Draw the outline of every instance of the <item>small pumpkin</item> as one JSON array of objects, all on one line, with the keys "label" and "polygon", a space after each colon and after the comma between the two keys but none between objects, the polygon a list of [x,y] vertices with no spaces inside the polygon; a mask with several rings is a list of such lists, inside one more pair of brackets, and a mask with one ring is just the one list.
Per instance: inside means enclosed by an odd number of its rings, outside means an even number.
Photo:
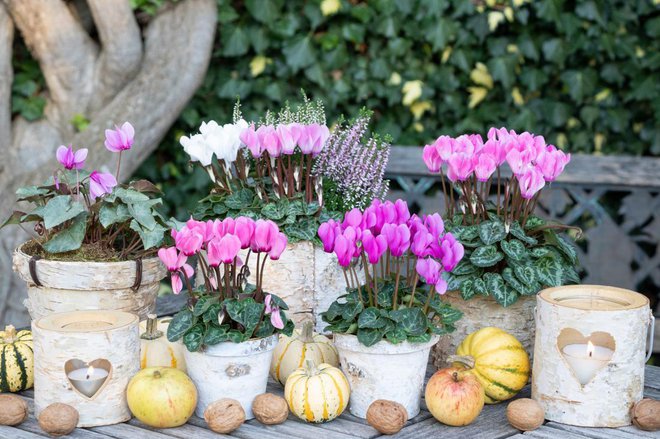
[{"label": "small pumpkin", "polygon": [[174,367],[186,373],[186,365],[183,353],[183,345],[179,342],[169,342],[165,334],[172,318],[168,317],[157,319],[155,314],[149,314],[146,321],[140,323],[140,331],[141,345],[140,362],[142,370],[148,367]]},{"label": "small pumpkin", "polygon": [[311,360],[306,360],[305,366],[294,371],[287,380],[284,393],[285,398],[292,413],[302,420],[312,423],[327,422],[339,416],[347,407],[350,395],[350,389],[348,381],[340,369],[328,364],[320,364],[317,368]]},{"label": "small pumpkin", "polygon": [[296,330],[292,336],[280,335],[279,343],[273,352],[273,358],[270,373],[272,378],[284,385],[287,379],[292,372],[304,365],[306,360],[310,359],[316,364],[320,364],[324,363],[337,367],[339,363],[337,350],[333,344],[327,337],[313,332],[313,323],[309,321],[304,322],[301,330]]},{"label": "small pumpkin", "polygon": [[486,327],[468,335],[458,347],[454,359],[450,358],[450,362],[455,360],[457,367],[467,363],[472,366],[469,371],[479,380],[485,390],[485,403],[493,404],[510,399],[514,396],[527,384],[530,373],[530,363],[528,355],[520,342],[513,336],[500,328],[492,327]]},{"label": "small pumpkin", "polygon": [[0,331],[0,392],[17,392],[31,388],[34,380],[34,364],[32,336],[31,331],[27,330],[16,331],[15,327],[11,325],[7,325],[4,331]]}]

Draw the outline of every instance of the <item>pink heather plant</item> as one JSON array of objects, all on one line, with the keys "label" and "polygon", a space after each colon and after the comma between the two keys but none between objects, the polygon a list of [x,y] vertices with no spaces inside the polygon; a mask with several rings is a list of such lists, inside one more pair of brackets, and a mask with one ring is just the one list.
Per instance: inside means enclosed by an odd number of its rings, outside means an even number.
[{"label": "pink heather plant", "polygon": [[[465,218],[473,223],[486,219],[488,207],[488,199],[493,180],[497,188],[497,200],[495,204],[497,215],[502,214],[507,222],[518,221],[524,226],[529,215],[533,212],[542,188],[559,176],[570,161],[570,154],[566,154],[552,145],[547,145],[544,138],[526,132],[519,134],[512,130],[490,128],[485,144],[480,134],[462,135],[456,138],[441,136],[433,143],[424,147],[423,159],[430,172],[443,174],[442,164],[446,165],[448,178],[452,184],[445,186],[443,178],[443,189],[445,193],[446,209],[450,217],[459,212],[466,213]],[[508,181],[503,182],[501,168],[506,162],[513,175]]]}]

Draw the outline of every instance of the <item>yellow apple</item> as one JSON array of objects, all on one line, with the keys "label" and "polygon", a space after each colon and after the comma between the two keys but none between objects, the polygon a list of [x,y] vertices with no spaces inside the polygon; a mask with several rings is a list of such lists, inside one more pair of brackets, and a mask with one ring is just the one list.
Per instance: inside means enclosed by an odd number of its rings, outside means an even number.
[{"label": "yellow apple", "polygon": [[438,421],[451,426],[462,426],[467,425],[474,421],[483,409],[485,397],[483,387],[475,376],[460,368],[451,367],[439,370],[430,378],[425,391],[425,398],[428,409]]},{"label": "yellow apple", "polygon": [[130,381],[127,388],[127,400],[130,410],[137,419],[149,426],[159,428],[171,428],[185,424],[194,412],[197,402],[197,390],[191,379],[183,372],[177,369],[168,367],[149,367],[138,372]]}]

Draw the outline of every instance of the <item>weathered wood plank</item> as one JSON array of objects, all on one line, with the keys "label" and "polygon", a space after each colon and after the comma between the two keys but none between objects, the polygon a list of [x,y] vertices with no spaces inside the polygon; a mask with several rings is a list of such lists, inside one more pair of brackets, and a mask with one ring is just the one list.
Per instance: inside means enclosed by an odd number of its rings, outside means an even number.
[{"label": "weathered wood plank", "polygon": [[211,430],[189,424],[185,424],[179,427],[166,429],[159,429],[152,427],[146,425],[134,418],[128,422],[132,425],[145,430],[154,431],[165,434],[172,437],[187,439],[193,438],[198,439],[219,439],[224,438],[231,439],[231,436],[212,432]]},{"label": "weathered wood plank", "polygon": [[548,427],[544,425],[538,429],[530,432],[526,432],[521,436],[526,439],[585,439],[589,437],[581,434],[581,432],[574,432],[566,431]]},{"label": "weathered wood plank", "polygon": [[119,424],[106,426],[94,427],[90,428],[91,431],[102,433],[117,439],[171,439],[173,436],[154,431],[146,430],[136,426],[125,423]]},{"label": "weathered wood plank", "polygon": [[413,439],[425,437],[441,437],[444,439],[459,439],[468,438],[491,439],[498,439],[510,436],[515,434],[519,431],[509,425],[506,421],[505,413],[507,404],[487,405],[474,423],[461,428],[451,427],[440,423],[433,418],[428,419],[405,427],[396,435],[392,436],[382,436],[383,438],[390,437],[394,437],[398,439]]},{"label": "weathered wood plank", "polygon": [[44,435],[39,435],[28,431],[24,431],[17,428],[5,426],[0,426],[0,438],[7,439],[41,439],[44,437],[48,437],[48,435],[44,433]]},{"label": "weathered wood plank", "polygon": [[277,425],[266,426],[255,420],[249,421],[248,424],[260,429],[267,428],[269,433],[275,432],[294,437],[308,438],[320,435],[324,437],[339,439],[350,439],[358,437],[372,437],[375,435],[365,436],[355,435],[344,431],[340,431],[336,428],[332,429],[328,429],[322,428],[326,425],[329,426],[335,423],[336,420],[326,424],[308,424],[291,417],[285,423]]},{"label": "weathered wood plank", "polygon": [[[588,186],[603,185],[625,187],[656,188],[660,187],[660,158],[624,156],[599,156],[580,154],[572,154],[571,163],[557,180],[558,184],[584,185]],[[423,147],[415,146],[394,146],[391,151],[390,158],[386,174],[391,177],[392,175],[409,176],[436,176],[428,171],[422,159],[422,153]]]},{"label": "weathered wood plank", "polygon": [[156,309],[155,311],[158,316],[165,316],[172,315],[180,311],[187,301],[189,296],[183,292],[177,295],[173,294],[169,294],[157,297],[156,302]]},{"label": "weathered wood plank", "polygon": [[645,373],[644,386],[647,387],[660,390],[660,367],[646,365],[645,369]]},{"label": "weathered wood plank", "polygon": [[[632,431],[621,428],[617,429],[605,428],[591,428],[579,427],[551,422],[544,425],[543,429],[556,429],[561,433],[557,436],[565,437],[563,435],[567,432],[577,434],[588,438],[597,439],[632,439],[644,437],[643,431],[632,427]],[[649,437],[660,437],[660,433],[645,432],[654,434]]]},{"label": "weathered wood plank", "polygon": [[[301,438],[305,436],[295,436],[274,431],[271,426],[267,426],[261,425],[257,426],[246,423],[241,426],[241,427],[230,434],[231,437],[235,437],[243,439],[260,439],[266,437],[276,439],[282,439]],[[203,428],[207,428],[205,420],[195,416],[193,416],[187,423]]]}]

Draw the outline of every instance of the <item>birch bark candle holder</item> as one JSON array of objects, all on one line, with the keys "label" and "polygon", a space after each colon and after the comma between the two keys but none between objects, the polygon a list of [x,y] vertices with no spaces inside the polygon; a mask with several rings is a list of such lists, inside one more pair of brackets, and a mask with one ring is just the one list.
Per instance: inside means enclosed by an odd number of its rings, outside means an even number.
[{"label": "birch bark candle holder", "polygon": [[32,327],[34,341],[35,407],[36,416],[49,405],[56,402],[68,404],[79,412],[78,428],[115,424],[129,420],[131,416],[126,399],[126,388],[130,379],[140,370],[140,344],[138,332],[138,319],[136,315],[120,311],[75,311],[71,312],[51,314],[33,322]]},{"label": "birch bark candle holder", "polygon": [[634,403],[642,399],[644,384],[644,366],[653,348],[646,353],[646,339],[652,340],[654,320],[647,297],[632,291],[611,287],[587,285],[576,285],[545,289],[537,295],[536,330],[532,382],[532,397],[544,407],[546,419],[570,425],[594,427],[617,427],[631,424],[630,411]]}]

